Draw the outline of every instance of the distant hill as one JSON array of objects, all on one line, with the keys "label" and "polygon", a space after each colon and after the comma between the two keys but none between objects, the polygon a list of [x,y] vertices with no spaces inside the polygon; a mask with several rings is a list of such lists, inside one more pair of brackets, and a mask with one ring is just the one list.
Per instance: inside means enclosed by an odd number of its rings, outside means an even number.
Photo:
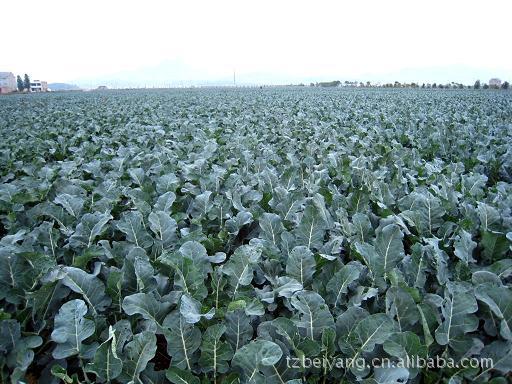
[{"label": "distant hill", "polygon": [[80,90],[81,88],[74,84],[60,83],[50,83],[47,87],[53,91],[63,91]]}]

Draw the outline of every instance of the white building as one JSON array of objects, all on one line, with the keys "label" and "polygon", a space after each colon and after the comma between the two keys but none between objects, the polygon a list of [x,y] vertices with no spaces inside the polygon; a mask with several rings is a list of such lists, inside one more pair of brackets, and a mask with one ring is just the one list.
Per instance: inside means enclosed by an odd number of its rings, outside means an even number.
[{"label": "white building", "polygon": [[501,80],[497,78],[493,78],[489,80],[489,86],[492,88],[500,88],[501,86]]},{"label": "white building", "polygon": [[48,90],[48,85],[46,81],[37,80],[33,80],[30,84],[30,91],[33,92],[47,92]]},{"label": "white building", "polygon": [[16,91],[17,89],[16,79],[13,73],[9,72],[0,72],[0,93],[8,93]]}]

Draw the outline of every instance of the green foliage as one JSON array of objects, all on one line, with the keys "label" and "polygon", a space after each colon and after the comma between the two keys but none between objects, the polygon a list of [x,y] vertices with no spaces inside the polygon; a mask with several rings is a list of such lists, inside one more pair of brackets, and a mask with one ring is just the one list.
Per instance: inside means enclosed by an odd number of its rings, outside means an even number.
[{"label": "green foliage", "polygon": [[[292,89],[137,91],[8,97],[0,102],[0,381],[87,383],[309,383],[484,382],[497,383],[512,372],[511,293],[512,261],[512,96],[507,92],[476,92],[455,89],[434,91],[405,89],[397,82],[397,89],[326,89],[298,87]],[[459,359],[466,356],[495,358],[495,368],[423,370],[418,368],[322,367],[288,368],[287,358],[386,358],[396,362],[409,356]]]},{"label": "green foliage", "polygon": [[23,86],[24,90],[26,90],[30,91],[30,79],[27,73],[26,75],[25,73],[23,81]]},{"label": "green foliage", "polygon": [[22,78],[20,77],[22,76],[17,75],[17,87],[18,91],[22,92],[25,88],[24,87],[24,83]]}]

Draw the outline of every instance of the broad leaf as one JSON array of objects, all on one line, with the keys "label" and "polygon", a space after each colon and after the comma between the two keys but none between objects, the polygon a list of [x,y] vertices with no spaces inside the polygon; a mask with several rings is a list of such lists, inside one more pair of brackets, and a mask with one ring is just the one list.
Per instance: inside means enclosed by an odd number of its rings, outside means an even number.
[{"label": "broad leaf", "polygon": [[287,259],[286,264],[286,273],[291,277],[296,279],[303,287],[310,284],[312,279],[315,272],[316,264],[314,259],[313,254],[308,247],[302,246],[298,246],[293,248]]},{"label": "broad leaf", "polygon": [[58,313],[55,318],[54,327],[51,338],[57,345],[51,355],[56,359],[61,359],[76,355],[83,357],[90,356],[94,351],[91,346],[82,344],[84,340],[90,337],[95,331],[94,321],[84,318],[88,311],[87,307],[84,301],[76,299],[69,301],[62,305]]},{"label": "broad leaf", "polygon": [[123,370],[118,380],[125,382],[132,382],[136,384],[143,384],[143,382],[140,378],[141,373],[145,370],[150,360],[153,359],[157,350],[156,336],[151,332],[145,331],[134,335],[133,340],[126,344],[125,349],[126,358],[123,361]]},{"label": "broad leaf", "polygon": [[175,310],[165,317],[163,324],[165,330],[164,334],[167,341],[167,351],[172,359],[172,365],[181,369],[191,369],[195,358],[194,354],[198,349],[201,343],[201,331],[192,324],[187,323],[179,311]]},{"label": "broad leaf", "polygon": [[111,300],[105,293],[105,287],[102,281],[97,276],[87,273],[79,268],[69,267],[64,267],[62,270],[64,274],[62,277],[62,283],[75,292],[80,294],[84,298],[93,314],[97,314],[98,312],[102,312],[110,305]]},{"label": "broad leaf", "polygon": [[443,345],[448,345],[457,352],[465,352],[471,342],[469,338],[465,337],[466,333],[474,331],[478,326],[478,319],[474,314],[478,308],[475,296],[471,288],[465,284],[461,284],[449,283],[445,290],[445,296],[441,310],[442,310],[443,321],[435,331],[435,338],[438,344]]},{"label": "broad leaf", "polygon": [[328,282],[326,288],[327,294],[327,302],[337,309],[347,301],[345,295],[347,294],[349,285],[358,279],[364,267],[359,262],[352,262],[342,267],[338,272],[337,271],[334,275]]},{"label": "broad leaf", "polygon": [[69,239],[70,246],[74,248],[80,248],[84,247],[88,248],[92,246],[97,236],[101,234],[104,227],[113,217],[109,214],[96,212],[92,214],[88,213],[82,216],[80,222],[77,226],[73,235]]},{"label": "broad leaf", "polygon": [[264,378],[260,371],[263,367],[270,366],[274,366],[278,363],[282,356],[282,352],[279,346],[271,341],[263,340],[255,340],[246,345],[236,352],[233,358],[232,364],[241,368],[244,374],[245,380],[248,382],[259,382]]},{"label": "broad leaf", "polygon": [[356,243],[355,247],[358,253],[362,255],[371,272],[376,283],[379,287],[383,286],[388,278],[390,272],[404,258],[404,248],[402,242],[403,234],[398,226],[393,224],[389,224],[377,232],[377,236],[375,241],[375,245]]},{"label": "broad leaf", "polygon": [[87,367],[88,371],[95,373],[99,378],[108,382],[109,382],[119,376],[122,370],[123,364],[121,358],[118,357],[116,349],[116,338],[115,333],[112,327],[110,327],[108,339],[101,344],[96,351],[93,361]]},{"label": "broad leaf", "polygon": [[139,247],[143,248],[147,248],[151,246],[153,242],[153,240],[146,230],[143,222],[143,218],[141,213],[137,211],[132,211],[124,214],[121,219],[117,223],[117,228],[126,235],[126,240],[134,244]]},{"label": "broad leaf", "polygon": [[480,285],[475,288],[475,295],[477,299],[485,303],[490,309],[500,322],[500,335],[507,340],[512,341],[512,292],[508,287],[502,286],[496,286],[489,284]]},{"label": "broad leaf", "polygon": [[300,313],[295,321],[297,325],[304,333],[308,337],[313,340],[318,340],[325,328],[334,328],[334,320],[323,298],[315,292],[307,291],[301,291],[294,294],[291,299],[291,305]]},{"label": "broad leaf", "polygon": [[226,373],[229,369],[229,363],[233,356],[233,350],[229,344],[220,340],[226,330],[226,326],[221,324],[215,324],[206,329],[205,334],[204,332],[200,349],[201,351],[201,355],[199,361],[202,371],[207,373],[212,372],[214,377],[216,377],[218,373]]}]

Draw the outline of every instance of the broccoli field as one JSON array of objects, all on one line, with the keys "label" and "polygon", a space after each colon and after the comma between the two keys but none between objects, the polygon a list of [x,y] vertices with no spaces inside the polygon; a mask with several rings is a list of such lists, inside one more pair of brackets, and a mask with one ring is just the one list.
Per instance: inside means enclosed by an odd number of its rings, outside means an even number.
[{"label": "broccoli field", "polygon": [[[299,88],[146,90],[17,95],[0,98],[0,383],[288,383],[507,383],[512,371],[512,94],[503,90],[319,89]],[[428,361],[442,358],[453,363],[442,367],[402,365],[410,356]],[[492,365],[459,365],[466,360],[492,361]],[[390,362],[384,367],[373,364],[376,360]]]}]

